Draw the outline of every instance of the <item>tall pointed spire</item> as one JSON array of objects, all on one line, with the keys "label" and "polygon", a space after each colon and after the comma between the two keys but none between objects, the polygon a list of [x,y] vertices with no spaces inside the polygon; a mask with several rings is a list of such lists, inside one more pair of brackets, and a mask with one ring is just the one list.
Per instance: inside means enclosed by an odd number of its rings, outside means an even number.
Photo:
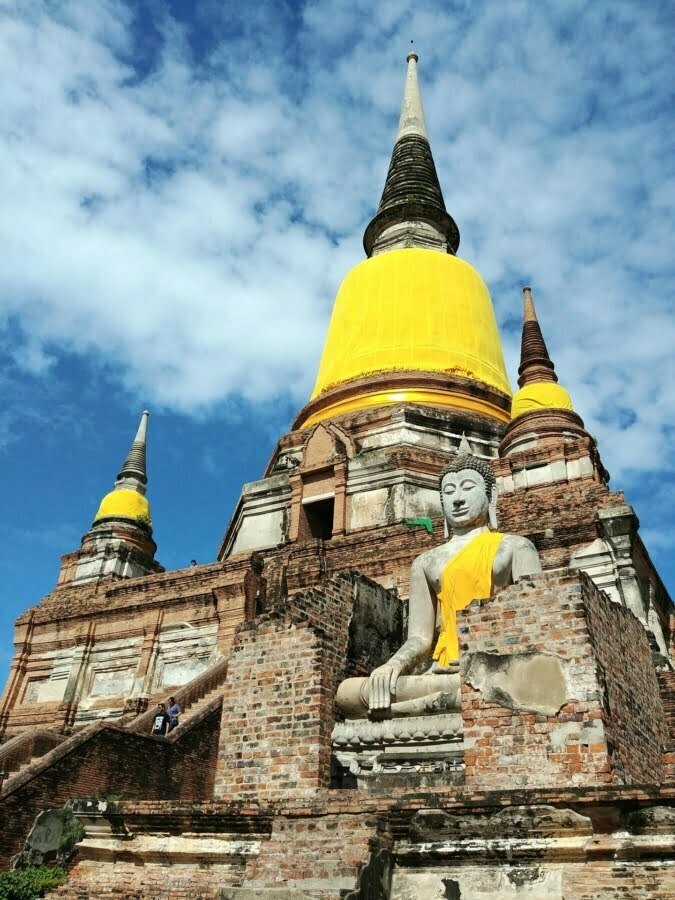
[{"label": "tall pointed spire", "polygon": [[523,387],[528,384],[559,381],[554,370],[554,365],[550,358],[536,314],[530,287],[523,287],[523,326],[521,346],[521,359],[518,371],[519,375],[518,382],[519,386]]},{"label": "tall pointed spire", "polygon": [[[519,389],[512,397],[511,418],[500,444],[499,455],[502,460],[514,454],[516,459],[524,452],[536,446],[538,453],[546,453],[549,463],[541,468],[536,485],[558,480],[562,470],[568,479],[591,475],[606,483],[609,477],[600,460],[593,438],[586,432],[582,418],[575,412],[570,394],[558,381],[538,320],[530,287],[523,287],[523,325],[518,385]],[[507,468],[498,473],[510,476],[523,468]],[[575,440],[573,456],[568,456],[571,440]]]},{"label": "tall pointed spire", "polygon": [[337,295],[312,397],[296,418],[293,429],[308,428],[321,421],[353,414],[363,409],[410,403],[465,411],[505,424],[511,416],[511,391],[492,302],[482,277],[466,262],[454,255],[459,243],[458,229],[446,209],[429,145],[417,73],[417,52],[408,54],[404,96],[392,158],[380,205],[363,238],[367,257],[347,274]]},{"label": "tall pointed spire", "polygon": [[146,409],[142,414],[138,429],[136,435],[129,452],[118,475],[118,479],[138,479],[143,485],[147,484],[146,461],[147,427],[149,413]]},{"label": "tall pointed spire", "polygon": [[416,52],[412,51],[406,56],[408,65],[402,106],[396,138],[397,142],[407,135],[417,135],[428,141],[428,136],[424,114],[421,93],[419,85],[417,68],[418,56]]},{"label": "tall pointed spire", "polygon": [[412,51],[407,57],[407,69],[403,101],[397,134],[383,193],[376,215],[371,221],[364,234],[364,248],[368,257],[387,250],[409,247],[420,247],[454,254],[459,246],[459,232],[456,224],[446,209],[429,143],[417,73],[418,54]]}]

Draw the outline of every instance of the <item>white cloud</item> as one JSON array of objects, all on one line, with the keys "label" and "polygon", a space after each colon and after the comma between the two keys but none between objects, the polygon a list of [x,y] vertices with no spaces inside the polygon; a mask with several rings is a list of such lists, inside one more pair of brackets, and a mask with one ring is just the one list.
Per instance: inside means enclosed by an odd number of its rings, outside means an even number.
[{"label": "white cloud", "polygon": [[[138,40],[131,8],[117,2],[51,4],[35,2],[7,9],[0,35],[2,217],[0,221],[0,322],[12,318],[27,337],[13,351],[17,362],[32,373],[45,372],[59,350],[89,355],[150,402],[195,414],[236,395],[264,404],[285,393],[300,407],[311,388],[332,298],[341,278],[360,258],[360,236],[381,192],[395,126],[409,36],[419,45],[427,120],[446,201],[462,232],[462,254],[477,266],[492,288],[499,319],[513,326],[520,314],[520,285],[531,282],[558,371],[615,471],[661,468],[672,446],[663,425],[675,417],[672,296],[672,207],[675,179],[667,167],[669,41],[657,6],[512,2],[485,4],[398,1],[385,4],[323,0],[307,4],[298,26],[283,20],[284,6],[269,5],[233,26],[227,8],[205,4],[194,14],[209,17],[209,50],[199,55],[188,29],[163,14],[161,54],[142,79],[130,67]],[[519,336],[505,331],[506,353],[513,364]]]}]

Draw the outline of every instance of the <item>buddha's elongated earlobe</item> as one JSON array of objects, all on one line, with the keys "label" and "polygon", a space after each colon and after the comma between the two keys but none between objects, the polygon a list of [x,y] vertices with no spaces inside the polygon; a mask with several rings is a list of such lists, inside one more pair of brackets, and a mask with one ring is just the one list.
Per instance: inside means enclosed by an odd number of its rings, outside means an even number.
[{"label": "buddha's elongated earlobe", "polygon": [[497,513],[497,496],[498,494],[496,485],[494,486],[491,493],[488,510],[490,528],[495,531],[498,530]]}]

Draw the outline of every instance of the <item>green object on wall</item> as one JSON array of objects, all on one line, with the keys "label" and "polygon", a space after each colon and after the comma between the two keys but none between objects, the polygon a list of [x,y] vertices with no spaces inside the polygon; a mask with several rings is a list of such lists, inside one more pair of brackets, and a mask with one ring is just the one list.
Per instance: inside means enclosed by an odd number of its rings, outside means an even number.
[{"label": "green object on wall", "polygon": [[404,520],[404,524],[411,526],[421,526],[425,528],[429,534],[433,533],[433,525],[431,519],[427,517],[423,517],[421,518],[416,518],[408,519]]}]

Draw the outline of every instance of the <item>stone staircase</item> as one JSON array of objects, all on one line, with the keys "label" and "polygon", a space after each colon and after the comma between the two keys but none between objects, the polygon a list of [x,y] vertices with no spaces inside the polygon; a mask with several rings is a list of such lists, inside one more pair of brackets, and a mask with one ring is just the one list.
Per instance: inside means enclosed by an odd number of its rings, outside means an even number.
[{"label": "stone staircase", "polygon": [[[9,790],[29,766],[36,766],[41,758],[58,746],[68,749],[68,742],[79,742],[82,736],[101,724],[96,722],[67,735],[45,729],[31,729],[13,737],[0,746],[0,791],[4,793]],[[173,694],[182,710],[178,726],[172,734],[176,736],[220,695],[227,672],[227,660],[222,659],[179,689],[174,689]],[[151,703],[150,708],[140,714],[114,721],[116,725],[137,734],[149,734],[155,713],[155,703]]]},{"label": "stone staircase", "polygon": [[0,790],[9,778],[20,773],[36,759],[46,754],[66,740],[68,736],[46,729],[30,729],[11,738],[0,746]]},{"label": "stone staircase", "polygon": [[[179,724],[174,733],[178,732],[186,723],[222,692],[222,686],[225,680],[227,673],[228,660],[222,659],[179,689],[174,690],[172,694],[175,698],[182,711],[179,720]],[[156,704],[152,703],[146,711],[136,716],[126,723],[126,727],[135,733],[150,733],[152,721],[156,714]]]}]

